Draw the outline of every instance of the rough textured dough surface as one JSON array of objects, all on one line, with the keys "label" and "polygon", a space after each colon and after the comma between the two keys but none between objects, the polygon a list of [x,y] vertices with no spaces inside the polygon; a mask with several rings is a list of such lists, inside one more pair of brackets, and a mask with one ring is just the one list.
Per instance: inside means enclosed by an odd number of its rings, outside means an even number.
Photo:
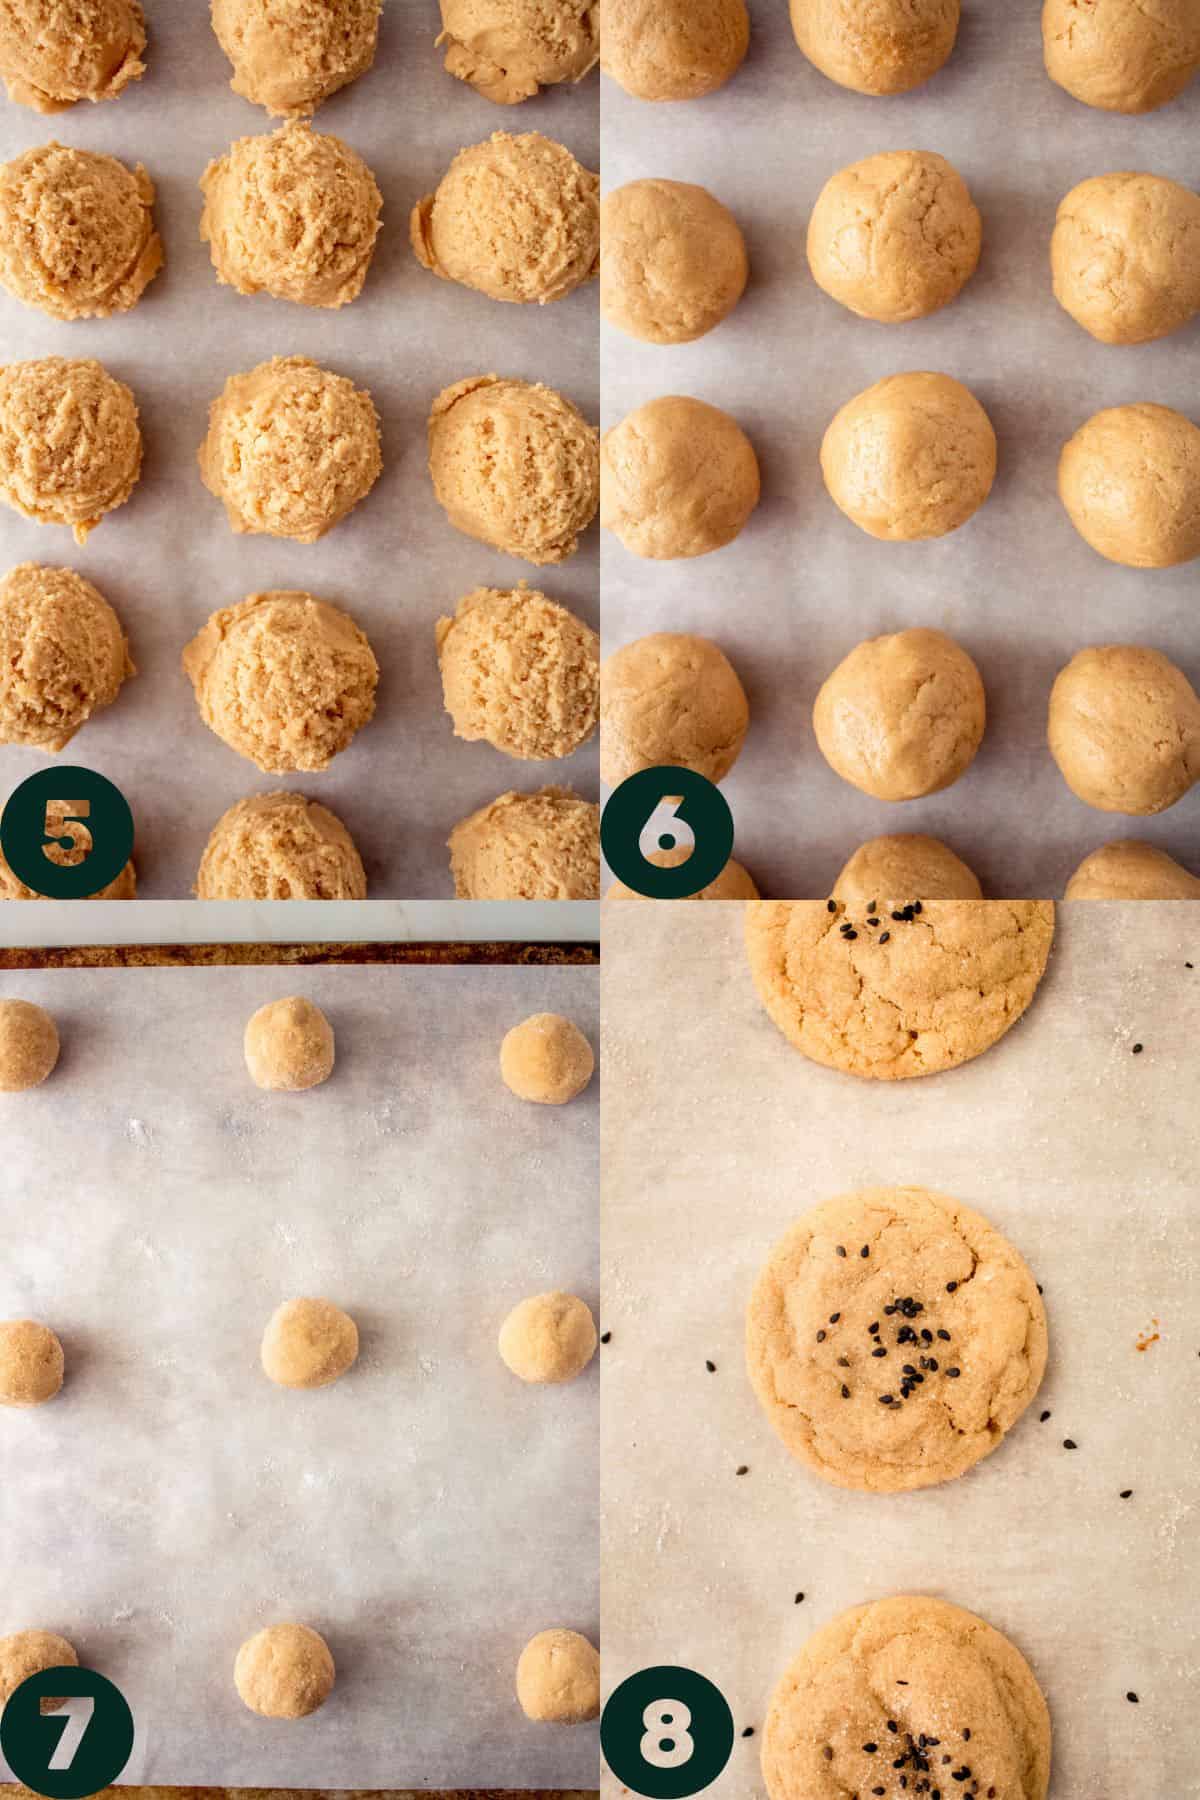
[{"label": "rough textured dough surface", "polygon": [[1145,816],[1161,813],[1181,799],[1200,777],[1200,699],[1183,673],[1161,653],[1142,645],[1105,645],[1079,650],[1054,681],[1049,704],[1048,743],[1063,778],[1080,800],[1103,811]]},{"label": "rough textured dough surface", "polygon": [[655,633],[621,647],[606,660],[601,671],[601,776],[612,789],[643,769],[665,764],[694,770],[713,782],[720,782],[734,766],[744,742],[750,719],[747,695],[734,669],[718,646],[706,638],[680,633]]},{"label": "rough textured dough surface", "polygon": [[709,333],[733,311],[748,284],[749,266],[744,237],[732,213],[703,186],[648,177],[610,191],[601,203],[601,310],[610,324],[641,341],[665,345],[691,342]]},{"label": "rough textured dough surface", "polygon": [[1200,899],[1200,878],[1192,874],[1164,851],[1138,840],[1120,840],[1101,846],[1086,857],[1070,879],[1064,896],[1065,900],[1183,900]]},{"label": "rough textured dough surface", "polygon": [[346,827],[331,811],[299,794],[287,791],[252,796],[236,803],[223,814],[214,827],[200,863],[195,892],[200,899],[364,899],[368,888],[362,861]]},{"label": "rough textured dough surface", "polygon": [[60,752],[93,714],[114,702],[125,679],[136,673],[118,617],[97,589],[71,569],[25,563],[11,570],[0,586],[0,741]]},{"label": "rough textured dough surface", "polygon": [[937,1598],[900,1596],[843,1613],[810,1638],[777,1685],[766,1713],[761,1766],[770,1800],[846,1800],[851,1794],[866,1798],[882,1783],[889,1796],[899,1792],[890,1779],[901,1758],[911,1794],[996,1796],[998,1800],[1046,1800],[1051,1769],[1051,1726],[1047,1706],[1030,1667],[1011,1642],[982,1620]]},{"label": "rough textured dough surface", "polygon": [[566,1628],[552,1628],[537,1634],[525,1647],[517,1664],[516,1690],[519,1703],[528,1718],[536,1722],[575,1724],[598,1718],[600,1709],[600,1658],[597,1649],[582,1635]]},{"label": "rough textured dough surface", "polygon": [[0,281],[15,298],[61,321],[108,316],[131,309],[163,266],[163,247],[153,219],[155,188],[141,163],[132,171],[112,156],[66,147],[53,141],[0,165]]},{"label": "rough textured dough surface", "polygon": [[997,458],[996,434],[984,409],[965,385],[940,373],[909,372],[885,378],[850,400],[835,414],[821,445],[821,466],[828,492],[844,514],[869,535],[894,542],[938,538],[964,525],[988,497],[995,477]]},{"label": "rough textured dough surface", "polygon": [[631,96],[648,101],[679,101],[700,98],[723,86],[739,69],[749,48],[750,20],[745,0],[601,0],[601,67]]},{"label": "rough textured dough surface", "polygon": [[[731,857],[721,872],[713,882],[698,892],[685,898],[697,901],[724,901],[755,900],[760,897],[755,882],[743,865]],[[677,845],[670,851],[656,850],[650,853],[648,860],[657,867],[677,868],[687,861],[692,852],[691,846]],[[651,897],[639,893],[618,881],[613,881],[604,895],[606,900],[647,900]]]},{"label": "rough textured dough surface", "polygon": [[457,899],[599,899],[599,806],[582,800],[570,790],[552,786],[533,793],[507,792],[458,823],[447,842]]},{"label": "rough textured dough surface", "polygon": [[130,82],[140,79],[146,68],[141,57],[146,45],[144,18],[139,0],[0,0],[0,71],[10,100],[46,114],[62,111],[80,101],[98,102],[116,98]]},{"label": "rough textured dough surface", "polygon": [[49,358],[0,366],[0,497],[14,509],[39,523],[71,526],[76,543],[82,544],[104,515],[128,501],[141,472],[142,445],[137,406],[130,388],[110,375],[98,361]]},{"label": "rough textured dough surface", "polygon": [[1063,448],[1058,471],[1059,495],[1074,527],[1089,545],[1108,560],[1133,568],[1166,568],[1200,557],[1200,427],[1172,408],[1150,403],[1133,403],[1102,410],[1085,422]]},{"label": "rough textured dough surface", "polygon": [[[47,1669],[78,1666],[78,1655],[69,1641],[55,1633],[38,1629],[28,1629],[0,1638],[0,1711],[11,1696],[27,1679]],[[45,1703],[47,1710],[59,1710],[55,1706]]]},{"label": "rough textured dough surface", "polygon": [[590,1084],[595,1066],[594,1053],[586,1037],[570,1019],[551,1013],[538,1013],[510,1029],[502,1041],[499,1059],[502,1079],[515,1096],[537,1104],[563,1105],[578,1096]]},{"label": "rough textured dough surface", "polygon": [[960,17],[960,0],[873,0],[865,6],[861,0],[790,0],[791,21],[798,46],[819,71],[837,84],[867,95],[904,94],[928,80],[942,68],[954,49]]},{"label": "rough textured dough surface", "polygon": [[1188,324],[1200,308],[1200,196],[1172,180],[1152,174],[1123,172],[1089,178],[1071,189],[1059,206],[1051,246],[1053,289],[1059,304],[1093,337],[1108,344],[1138,344],[1162,338]]},{"label": "rough textured dough surface", "polygon": [[828,181],[818,197],[807,230],[807,256],[814,279],[827,294],[859,316],[886,323],[905,322],[928,316],[955,299],[977,268],[982,242],[982,220],[965,181],[952,164],[932,151],[908,150],[878,153],[841,170]]},{"label": "rough textured dough surface", "polygon": [[485,741],[505,754],[521,760],[559,759],[570,755],[593,735],[599,723],[599,636],[579,618],[541,593],[520,584],[516,590],[478,589],[460,599],[454,616],[437,620],[436,639],[445,706],[458,737],[467,741]]},{"label": "rough textured dough surface", "polygon": [[1192,0],[1044,0],[1042,23],[1045,66],[1052,80],[1078,100],[1095,108],[1133,114],[1153,111],[1181,94],[1200,65],[1200,10]]},{"label": "rough textured dough surface", "polygon": [[20,1092],[39,1085],[53,1072],[59,1058],[60,1040],[54,1020],[45,1010],[33,1003],[18,999],[2,999],[0,1003],[0,1092]]},{"label": "rough textured dough surface", "polygon": [[0,1322],[0,1406],[34,1407],[52,1400],[61,1391],[64,1375],[64,1353],[59,1339],[49,1327],[28,1318]]},{"label": "rough textured dough surface", "polygon": [[582,1300],[559,1290],[527,1297],[506,1316],[499,1333],[499,1352],[506,1366],[524,1382],[536,1384],[561,1384],[574,1380],[592,1360],[598,1342],[592,1312]]},{"label": "rough textured dough surface", "polygon": [[325,1082],[333,1072],[335,1060],[334,1032],[324,1012],[303,996],[292,996],[266,1003],[251,1016],[244,1031],[244,1055],[248,1070],[257,1087],[270,1091],[305,1091]]},{"label": "rough textured dough surface", "polygon": [[981,900],[983,891],[975,874],[946,844],[928,835],[896,834],[871,839],[856,850],[841,871],[832,889],[833,897],[857,917],[876,903],[886,916],[919,900]]},{"label": "rough textured dough surface", "polygon": [[292,1389],[311,1390],[332,1385],[353,1367],[359,1352],[359,1334],[353,1319],[330,1301],[320,1298],[297,1298],[284,1303],[274,1313],[266,1326],[261,1347],[261,1360],[264,1373],[275,1384]]},{"label": "rough textured dough surface", "polygon": [[753,902],[746,908],[745,933],[750,969],[760,1000],[774,1023],[792,1045],[818,1064],[867,1079],[892,1080],[933,1074],[959,1066],[988,1050],[1017,1022],[1031,1002],[1045,970],[1055,928],[1052,902],[931,901],[911,916],[882,918],[878,929],[867,926],[865,917],[819,902]]},{"label": "rough textured dough surface", "polygon": [[[0,901],[19,901],[38,900],[44,898],[18,878],[0,851]],[[128,900],[137,898],[136,868],[131,859],[107,887],[86,898],[97,900],[113,899]],[[82,853],[72,850],[64,851],[60,846],[52,845],[47,848],[48,859],[60,866],[77,866],[83,859]],[[60,803],[65,813],[73,810],[69,804]]]},{"label": "rough textured dough surface", "polygon": [[242,1644],[235,1662],[234,1679],[238,1694],[249,1709],[269,1719],[297,1719],[315,1712],[329,1697],[335,1682],[335,1665],[327,1644],[319,1634],[303,1624],[283,1623],[264,1628]]},{"label": "rough textured dough surface", "polygon": [[598,0],[441,0],[442,31],[437,42],[446,47],[445,70],[471,85],[486,98],[500,105],[516,104],[536,95],[541,87],[581,80],[599,61],[600,22]]},{"label": "rough textured dough surface", "polygon": [[742,429],[728,413],[688,396],[665,396],[642,405],[604,435],[601,445],[600,519],[631,553],[648,559],[669,560],[706,555],[732,542],[745,526],[760,499],[760,471],[754,450]]},{"label": "rough textured dough surface", "polygon": [[600,251],[599,176],[581,165],[564,146],[533,131],[519,136],[497,131],[489,139],[459,151],[435,191],[415,203],[410,220],[410,238],[416,258],[431,272],[503,302],[545,304],[565,297],[598,275]]},{"label": "rough textured dough surface", "polygon": [[235,92],[277,117],[311,114],[321,103],[371,69],[375,56],[381,0],[212,0],[211,15],[214,32],[234,70],[230,85]]},{"label": "rough textured dough surface", "polygon": [[488,375],[468,378],[440,392],[434,403],[428,426],[429,464],[436,496],[453,526],[469,537],[537,565],[560,563],[576,552],[579,536],[593,522],[599,501],[599,434],[568,399],[545,385]]},{"label": "rough textured dough surface", "polygon": [[315,308],[336,308],[355,300],[364,284],[381,224],[382,197],[368,164],[336,136],[315,133],[306,122],[290,122],[271,134],[238,139],[224,156],[210,163],[199,183],[205,198],[199,235],[209,246],[218,281],[246,295],[264,293]]}]

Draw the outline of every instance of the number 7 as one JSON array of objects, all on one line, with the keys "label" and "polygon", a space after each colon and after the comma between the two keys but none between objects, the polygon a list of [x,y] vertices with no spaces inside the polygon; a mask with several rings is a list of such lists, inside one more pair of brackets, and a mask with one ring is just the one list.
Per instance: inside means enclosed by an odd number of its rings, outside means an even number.
[{"label": "number 7", "polygon": [[61,1711],[68,1715],[63,1721],[63,1730],[47,1766],[49,1771],[66,1771],[70,1769],[95,1712],[95,1698],[89,1695],[72,1697],[64,1702]]}]

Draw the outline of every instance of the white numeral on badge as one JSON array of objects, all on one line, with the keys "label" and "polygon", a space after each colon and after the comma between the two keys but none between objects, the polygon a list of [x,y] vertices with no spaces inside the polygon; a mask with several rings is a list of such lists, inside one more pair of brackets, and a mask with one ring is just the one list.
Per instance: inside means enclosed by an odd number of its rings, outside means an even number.
[{"label": "white numeral on badge", "polygon": [[[639,848],[643,856],[649,861],[657,851],[676,847],[690,849],[694,848],[695,838],[690,826],[678,816],[678,810],[682,802],[680,798],[664,798],[654,809],[642,830],[639,840]],[[665,836],[673,840],[670,846],[664,846],[660,840]]]},{"label": "white numeral on badge", "polygon": [[61,1710],[69,1714],[66,1726],[47,1766],[49,1771],[66,1771],[70,1769],[95,1711],[95,1699],[91,1696],[77,1696],[66,1700]]},{"label": "white numeral on badge", "polygon": [[684,1704],[668,1699],[651,1702],[643,1712],[643,1724],[646,1729],[640,1747],[643,1760],[652,1767],[666,1769],[682,1767],[692,1758],[695,1743],[689,1733],[692,1715]]}]

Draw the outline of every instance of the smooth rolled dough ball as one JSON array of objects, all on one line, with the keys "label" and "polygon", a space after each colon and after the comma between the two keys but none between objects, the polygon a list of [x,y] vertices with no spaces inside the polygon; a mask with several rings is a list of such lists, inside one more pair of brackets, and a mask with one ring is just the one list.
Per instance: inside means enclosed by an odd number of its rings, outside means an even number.
[{"label": "smooth rolled dough ball", "polygon": [[200,864],[195,892],[200,899],[365,899],[367,890],[366,872],[354,843],[342,821],[325,807],[294,792],[283,791],[247,797],[228,809],[214,826]]},{"label": "smooth rolled dough ball", "polygon": [[576,551],[580,534],[593,522],[599,499],[599,434],[567,398],[545,385],[488,375],[466,379],[442,391],[435,399],[428,426],[429,464],[436,496],[452,525],[469,537],[537,565],[563,562]]},{"label": "smooth rolled dough ball", "polygon": [[[137,882],[135,865],[131,859],[111,882],[96,893],[86,897],[92,900],[128,900],[137,898]],[[45,898],[18,878],[0,851],[0,901],[27,901]],[[75,848],[64,850],[59,844],[47,844],[46,849],[47,859],[58,866],[77,867],[84,859],[86,852]],[[77,814],[77,806],[71,802],[58,802],[64,815]]]},{"label": "smooth rolled dough ball", "polygon": [[249,1073],[258,1087],[272,1091],[305,1091],[326,1081],[333,1072],[335,1057],[334,1033],[326,1016],[314,1003],[298,995],[267,1003],[250,1017],[244,1032],[244,1055]]},{"label": "smooth rolled dough ball", "polygon": [[32,1320],[21,1319],[0,1322],[0,1405],[16,1407],[34,1407],[52,1400],[61,1390],[64,1374],[64,1358],[62,1346],[57,1336],[48,1326]]},{"label": "smooth rolled dough ball", "polygon": [[600,10],[595,0],[440,0],[442,31],[437,42],[446,46],[445,67],[448,73],[470,84],[487,99],[502,105],[517,104],[538,94],[540,87],[581,80],[599,62]]},{"label": "smooth rolled dough ball", "polygon": [[535,1722],[575,1724],[598,1718],[600,1709],[600,1656],[588,1639],[570,1629],[552,1628],[538,1633],[526,1646],[519,1659],[516,1676],[516,1694],[526,1717]]},{"label": "smooth rolled dough ball", "polygon": [[56,113],[84,100],[98,102],[116,98],[128,84],[141,78],[146,68],[140,57],[147,44],[142,6],[135,0],[5,0],[0,9],[0,69],[10,100],[43,113]]},{"label": "smooth rolled dough ball", "polygon": [[467,741],[485,741],[508,756],[523,760],[559,759],[570,755],[593,735],[599,722],[599,636],[570,611],[521,583],[516,590],[478,589],[460,599],[454,616],[437,620],[436,639],[445,707],[453,722],[455,735]]},{"label": "smooth rolled dough ball", "polygon": [[17,999],[1,999],[0,1004],[0,1092],[20,1092],[39,1085],[52,1073],[58,1061],[60,1050],[60,1040],[54,1020],[44,1009],[32,1003]]},{"label": "smooth rolled dough ball", "polygon": [[747,285],[749,266],[744,237],[732,213],[706,189],[698,185],[656,178],[636,180],[607,193],[601,205],[600,301],[603,314],[612,325],[641,341],[664,345],[692,342],[713,330],[734,310]]},{"label": "smooth rolled dough ball", "polygon": [[1136,114],[1152,111],[1180,95],[1200,65],[1200,11],[1193,0],[1108,0],[1044,0],[1042,27],[1045,65],[1051,79],[1079,101],[1098,109]]},{"label": "smooth rolled dough ball", "polygon": [[1138,840],[1123,840],[1106,844],[1087,856],[1072,875],[1064,896],[1066,900],[1200,900],[1200,878],[1190,873],[1164,851]]},{"label": "smooth rolled dough ball", "polygon": [[599,899],[599,805],[584,801],[569,789],[551,786],[534,793],[508,791],[456,824],[447,842],[457,899]]},{"label": "smooth rolled dough ball", "polygon": [[747,695],[733,667],[718,646],[706,638],[680,633],[655,633],[621,647],[605,661],[601,673],[601,773],[603,781],[612,788],[643,769],[664,765],[693,769],[713,782],[720,782],[734,766],[744,742],[750,719]]},{"label": "smooth rolled dough ball", "polygon": [[1051,244],[1053,291],[1060,305],[1093,337],[1108,344],[1138,344],[1162,338],[1189,323],[1200,308],[1200,195],[1164,177],[1143,173],[1117,173],[1086,179],[1071,190],[1060,204]]},{"label": "smooth rolled dough ball", "polygon": [[730,544],[743,529],[760,499],[760,470],[753,447],[737,422],[724,411],[688,396],[665,396],[642,405],[604,435],[601,445],[600,518],[630,552],[647,559],[668,560],[702,556]]},{"label": "smooth rolled dough ball", "polygon": [[136,673],[118,617],[98,590],[73,570],[26,563],[11,570],[0,586],[0,741],[60,752],[92,715],[115,701],[124,680]]},{"label": "smooth rolled dough ball", "polygon": [[893,910],[928,900],[981,900],[981,885],[972,871],[948,846],[933,837],[917,834],[896,834],[872,839],[860,846],[842,869],[831,891],[834,898],[848,909],[862,910],[876,905],[885,917]]},{"label": "smooth rolled dough ball", "polygon": [[749,48],[750,20],[745,0],[602,0],[601,68],[634,98],[650,101],[682,101],[701,97],[722,87],[739,69]]},{"label": "smooth rolled dough ball", "polygon": [[499,1334],[499,1352],[506,1366],[523,1381],[534,1384],[561,1384],[574,1380],[588,1365],[596,1351],[597,1333],[591,1311],[582,1300],[559,1290],[528,1297],[517,1305],[505,1318]]},{"label": "smooth rolled dough ball", "polygon": [[[716,879],[700,891],[685,898],[697,901],[751,900],[759,898],[758,890],[751,876],[741,863],[731,857]],[[677,845],[668,852],[658,848],[649,854],[648,859],[655,867],[674,868],[684,865],[692,853],[691,846]],[[604,896],[606,900],[646,900],[651,897],[639,893],[618,881],[613,881]]]},{"label": "smooth rolled dough ball", "polygon": [[1181,799],[1200,777],[1200,699],[1182,671],[1160,653],[1144,646],[1108,645],[1079,650],[1055,680],[1049,703],[1048,740],[1051,753],[1070,789],[1087,804],[1103,811],[1145,816],[1161,813]]},{"label": "smooth rolled dough ball", "polygon": [[410,217],[410,240],[419,263],[444,279],[460,283],[498,301],[542,304],[563,298],[598,275],[600,254],[599,179],[562,145],[533,131],[519,136],[497,131],[489,139],[459,151],[435,191],[417,202]]},{"label": "smooth rolled dough ball", "polygon": [[266,1326],[261,1347],[261,1361],[265,1375],[277,1385],[293,1389],[311,1390],[329,1386],[345,1375],[359,1357],[359,1334],[353,1319],[330,1301],[319,1298],[297,1298],[280,1305]]},{"label": "smooth rolled dough ball", "polygon": [[154,224],[155,188],[141,163],[132,171],[112,156],[66,147],[53,141],[0,166],[0,281],[16,299],[58,320],[105,317],[131,309],[164,263],[163,245]]},{"label": "smooth rolled dough ball", "polygon": [[142,445],[137,406],[130,388],[110,375],[99,362],[52,357],[0,367],[0,499],[36,523],[71,526],[76,543],[83,544],[105,514],[128,501],[141,472]]},{"label": "smooth rolled dough ball", "polygon": [[370,70],[375,56],[381,0],[235,0],[212,0],[211,15],[213,30],[234,71],[230,84],[233,91],[277,117],[310,114],[333,94]]},{"label": "smooth rolled dough ball", "polygon": [[978,750],[986,726],[986,699],[982,680],[973,659],[951,638],[937,630],[911,629],[860,643],[837,667],[819,690],[812,717],[819,747],[832,768],[845,780],[876,799],[897,802],[914,799],[949,787],[966,771]]},{"label": "smooth rolled dough ball", "polygon": [[1102,410],[1085,422],[1063,448],[1058,471],[1059,495],[1074,527],[1089,545],[1106,559],[1129,567],[1153,569],[1175,566],[1200,556],[1200,429],[1180,412],[1152,403],[1133,403]]},{"label": "smooth rolled dough ball", "polygon": [[500,1048],[500,1071],[505,1084],[519,1098],[539,1104],[562,1105],[573,1099],[590,1084],[596,1060],[587,1038],[572,1021],[555,1013],[534,1014],[507,1032]]},{"label": "smooth rolled dough ball", "polygon": [[224,156],[209,163],[199,185],[205,197],[199,235],[209,246],[218,281],[246,295],[264,293],[314,308],[335,309],[355,300],[364,285],[381,223],[382,197],[371,171],[359,155],[334,135],[315,133],[306,122],[292,121],[271,134],[238,139]]},{"label": "smooth rolled dough ball", "polygon": [[891,541],[911,541],[940,537],[962,526],[988,498],[995,478],[997,459],[996,436],[987,413],[971,392],[958,381],[939,373],[910,372],[886,378],[851,399],[835,416],[825,434],[820,453],[825,485],[838,507],[855,524],[874,537]]},{"label": "smooth rolled dough ball", "polygon": [[982,242],[982,220],[964,180],[951,163],[936,153],[912,150],[879,153],[842,169],[829,180],[819,195],[807,231],[807,256],[814,279],[827,294],[858,316],[886,323],[905,322],[928,316],[955,299],[977,268]]},{"label": "smooth rolled dough ball", "polygon": [[860,0],[790,0],[791,21],[797,44],[815,68],[840,86],[871,96],[903,94],[926,82],[943,67],[954,49],[960,17],[960,0],[874,0],[867,6]]},{"label": "smooth rolled dough ball", "polygon": [[234,1679],[238,1694],[249,1709],[263,1717],[278,1719],[297,1719],[315,1712],[328,1698],[335,1684],[335,1663],[325,1640],[316,1632],[303,1624],[287,1623],[268,1626],[243,1643],[236,1657]]},{"label": "smooth rolled dough ball", "polygon": [[[78,1655],[70,1642],[56,1633],[38,1629],[29,1629],[0,1638],[0,1712],[19,1686],[34,1675],[50,1669],[78,1666]],[[43,1701],[44,1710],[57,1711],[63,1702]]]},{"label": "smooth rolled dough ball", "polygon": [[374,715],[378,665],[366,636],[347,613],[303,591],[254,594],[238,604],[215,613],[182,653],[182,668],[192,683],[202,720],[228,746],[266,772],[323,771]]}]

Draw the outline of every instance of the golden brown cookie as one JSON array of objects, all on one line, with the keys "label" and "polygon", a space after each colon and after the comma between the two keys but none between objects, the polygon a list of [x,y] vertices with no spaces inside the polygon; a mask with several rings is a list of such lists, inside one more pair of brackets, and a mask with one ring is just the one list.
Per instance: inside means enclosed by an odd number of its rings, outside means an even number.
[{"label": "golden brown cookie", "polygon": [[1200,699],[1182,671],[1161,653],[1142,645],[1103,645],[1079,650],[1057,677],[1049,700],[1048,745],[1065,781],[1078,798],[1102,811],[1145,816],[1160,813],[1180,800],[1200,777]]},{"label": "golden brown cookie", "polygon": [[53,357],[0,367],[0,499],[38,523],[70,526],[76,542],[82,545],[105,514],[127,502],[141,473],[142,441],[133,392],[94,360]]},{"label": "golden brown cookie", "polygon": [[448,841],[456,898],[465,900],[564,899],[597,899],[599,895],[599,806],[582,800],[569,789],[548,787],[534,793],[507,792],[458,823]]},{"label": "golden brown cookie", "polygon": [[436,638],[445,707],[453,722],[455,735],[467,741],[485,741],[505,754],[525,761],[568,757],[594,734],[599,722],[600,672],[598,635],[567,609],[522,584],[515,590],[478,589],[462,598],[454,616],[437,620]]},{"label": "golden brown cookie", "polygon": [[1085,857],[1069,881],[1064,898],[1069,901],[1084,900],[1134,901],[1139,900],[1200,900],[1200,877],[1192,874],[1164,851],[1138,840],[1121,840],[1102,846]]},{"label": "golden brown cookie", "polygon": [[112,156],[66,147],[53,141],[0,166],[0,281],[16,299],[62,321],[109,316],[132,309],[164,264],[163,246],[154,222],[155,188],[141,163],[133,171]]},{"label": "golden brown cookie", "polygon": [[198,898],[214,900],[366,899],[367,884],[361,858],[343,822],[325,807],[293,792],[277,792],[249,797],[228,808],[214,827],[200,863],[195,892]]},{"label": "golden brown cookie", "polygon": [[83,100],[95,103],[116,98],[128,84],[141,78],[146,69],[141,57],[147,42],[142,8],[138,0],[5,0],[0,9],[0,72],[11,100],[42,113],[60,112]]},{"label": "golden brown cookie", "polygon": [[474,87],[481,95],[499,105],[516,104],[536,95],[541,87],[582,80],[599,61],[600,10],[595,0],[440,0],[442,31],[436,42],[446,48],[445,65],[447,72]]},{"label": "golden brown cookie", "polygon": [[659,344],[685,344],[708,334],[730,314],[746,289],[749,271],[745,239],[732,213],[702,186],[663,179],[641,179],[608,192],[601,205],[601,309],[609,323],[638,340]]},{"label": "golden brown cookie", "polygon": [[211,0],[212,29],[234,70],[230,85],[235,92],[277,117],[311,114],[321,103],[371,69],[375,54],[382,0],[263,0]]},{"label": "golden brown cookie", "polygon": [[603,0],[601,58],[602,70],[632,96],[646,101],[678,101],[700,98],[723,86],[740,67],[749,46],[750,22],[745,0]]}]

